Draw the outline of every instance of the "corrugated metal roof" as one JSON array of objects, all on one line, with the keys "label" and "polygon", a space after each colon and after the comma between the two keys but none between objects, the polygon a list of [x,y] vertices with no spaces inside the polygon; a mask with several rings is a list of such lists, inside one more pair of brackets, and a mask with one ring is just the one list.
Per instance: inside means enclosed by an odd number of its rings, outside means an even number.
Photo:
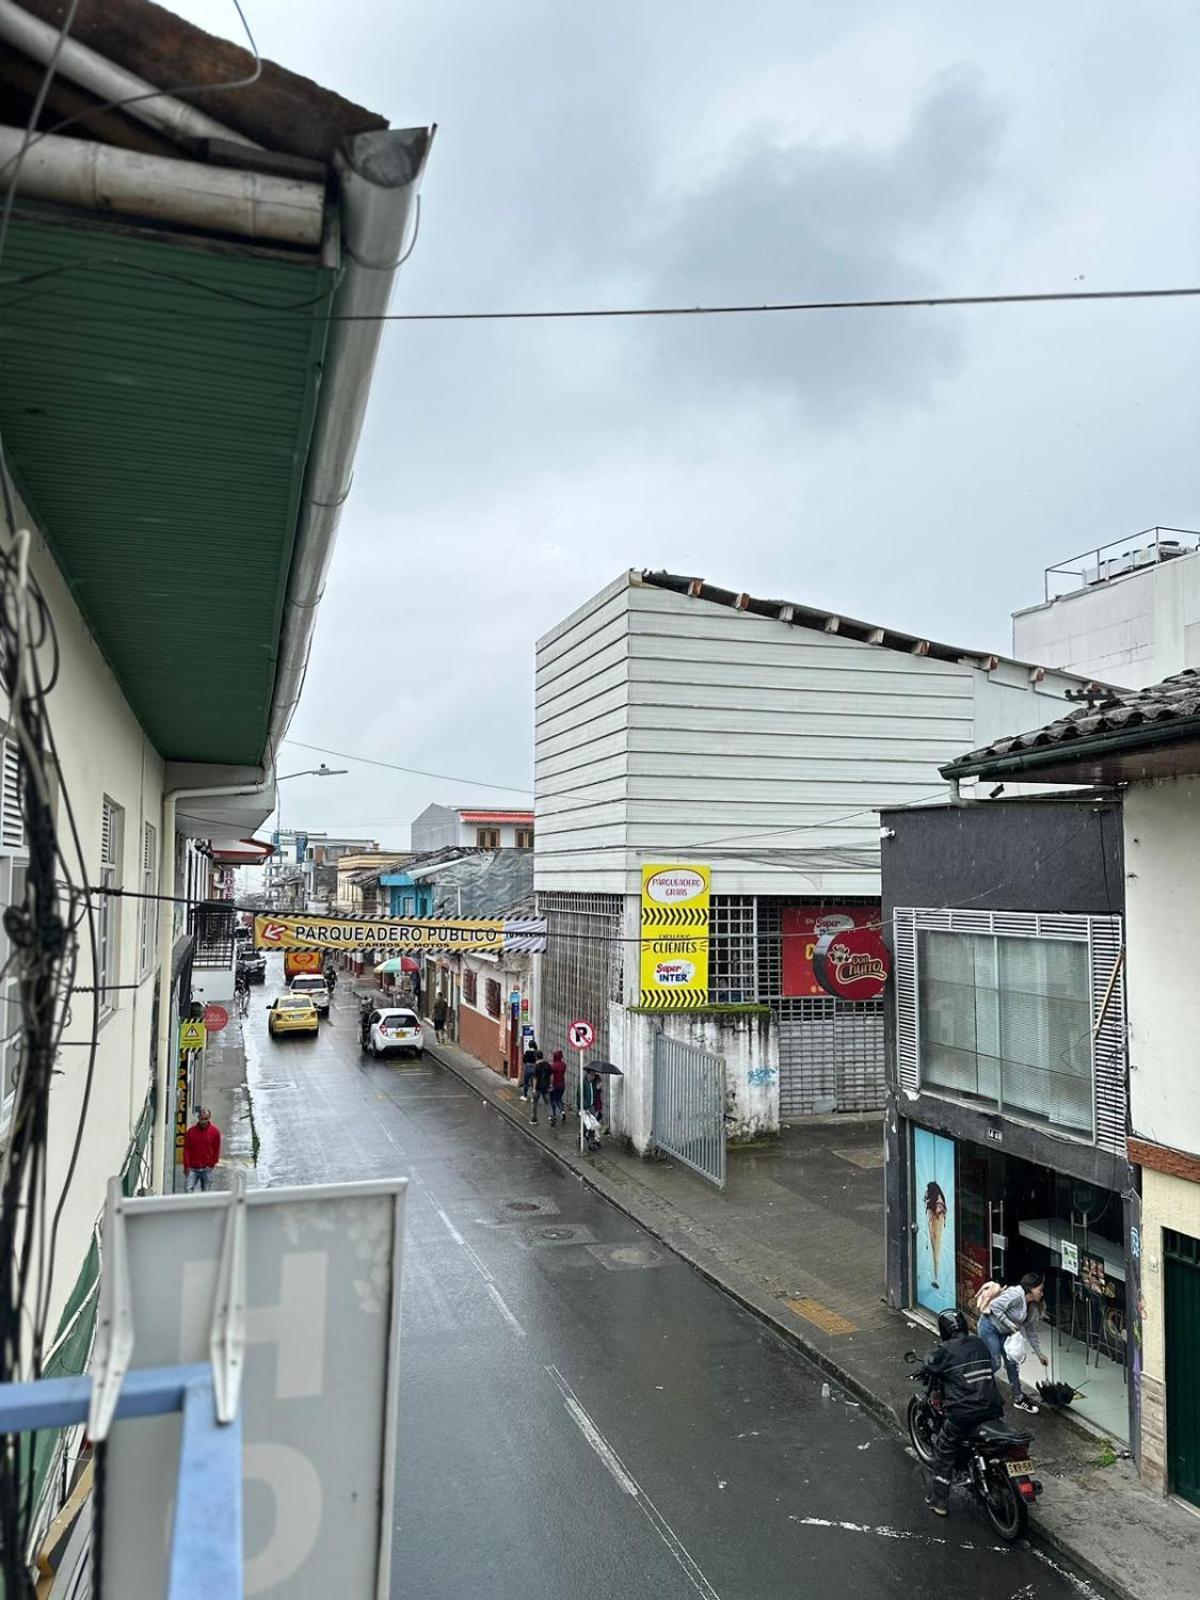
[{"label": "corrugated metal roof", "polygon": [[1179,724],[1200,720],[1200,672],[1191,668],[1138,691],[1113,691],[1044,726],[1030,732],[1006,736],[961,757],[940,770],[947,776],[976,770],[990,762],[1037,751],[1057,752],[1060,759],[1070,759],[1071,747],[1087,740],[1089,752],[1097,752],[1108,740],[1115,744],[1135,730],[1162,726],[1163,743],[1184,734]]},{"label": "corrugated metal roof", "polygon": [[[331,90],[264,58],[256,82],[241,83],[253,70],[253,58],[243,44],[215,36],[150,0],[78,0],[71,24],[70,37],[170,93],[173,86],[196,85],[186,99],[227,126],[273,150],[325,162],[345,137],[388,126],[385,118],[355,104]],[[66,8],[62,0],[19,0],[23,8],[56,28],[61,26]],[[238,88],[205,90],[200,86],[240,83]]]},{"label": "corrugated metal roof", "polygon": [[[263,757],[284,594],[328,324],[321,319],[333,276],[317,262],[238,246],[155,237],[50,218],[13,217],[6,252],[0,322],[0,418],[14,475],[107,659],[160,754],[169,759],[254,765]],[[274,317],[238,312],[240,302],[295,307]],[[21,279],[46,275],[22,291]]]}]

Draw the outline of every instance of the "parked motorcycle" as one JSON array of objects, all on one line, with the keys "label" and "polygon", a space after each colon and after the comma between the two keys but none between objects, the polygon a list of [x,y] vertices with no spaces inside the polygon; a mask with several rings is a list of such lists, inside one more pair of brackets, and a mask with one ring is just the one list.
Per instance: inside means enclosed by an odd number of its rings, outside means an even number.
[{"label": "parked motorcycle", "polygon": [[[979,1502],[999,1539],[1012,1543],[1026,1532],[1029,1506],[1036,1503],[1043,1485],[1033,1476],[1034,1465],[1028,1454],[1032,1436],[1029,1432],[1015,1430],[1003,1419],[981,1423],[966,1440],[955,1470],[955,1481],[963,1481]],[[911,1381],[923,1384],[923,1392],[912,1395],[907,1408],[907,1426],[915,1451],[924,1465],[931,1467],[935,1464],[934,1442],[943,1424],[942,1399],[937,1381],[921,1371],[912,1375]],[[911,1365],[920,1359],[910,1350],[904,1357]]]}]

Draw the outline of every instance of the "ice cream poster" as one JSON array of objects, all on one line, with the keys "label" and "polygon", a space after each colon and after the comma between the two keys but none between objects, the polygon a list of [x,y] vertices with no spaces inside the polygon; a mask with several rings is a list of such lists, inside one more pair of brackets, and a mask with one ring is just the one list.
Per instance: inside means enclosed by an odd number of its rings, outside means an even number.
[{"label": "ice cream poster", "polygon": [[955,1142],[919,1127],[913,1130],[916,1302],[935,1313],[954,1308],[956,1301],[955,1174]]}]

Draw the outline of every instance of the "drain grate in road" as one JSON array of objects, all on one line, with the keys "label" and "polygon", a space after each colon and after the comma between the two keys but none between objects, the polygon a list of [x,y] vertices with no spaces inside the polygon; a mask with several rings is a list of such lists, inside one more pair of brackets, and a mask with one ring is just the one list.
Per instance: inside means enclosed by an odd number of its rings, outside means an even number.
[{"label": "drain grate in road", "polygon": [[555,1216],[559,1214],[559,1205],[549,1197],[541,1196],[516,1198],[505,1201],[500,1208],[502,1212],[526,1216]]},{"label": "drain grate in road", "polygon": [[789,1298],[784,1302],[798,1315],[826,1333],[835,1334],[849,1334],[857,1331],[856,1325],[815,1299],[807,1298]]},{"label": "drain grate in road", "polygon": [[649,1247],[635,1244],[617,1245],[588,1245],[588,1250],[606,1269],[611,1271],[655,1268],[661,1265],[662,1259],[660,1253]]},{"label": "drain grate in road", "polygon": [[531,1227],[524,1230],[523,1241],[527,1248],[535,1248],[551,1246],[590,1244],[595,1242],[595,1236],[591,1229],[585,1226],[559,1223]]}]

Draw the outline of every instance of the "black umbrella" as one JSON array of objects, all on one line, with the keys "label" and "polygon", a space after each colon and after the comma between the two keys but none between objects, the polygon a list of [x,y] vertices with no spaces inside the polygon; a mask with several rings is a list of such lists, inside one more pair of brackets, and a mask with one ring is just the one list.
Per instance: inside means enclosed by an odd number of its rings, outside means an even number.
[{"label": "black umbrella", "polygon": [[622,1070],[613,1063],[602,1060],[593,1060],[585,1064],[585,1071],[593,1071],[602,1075],[623,1075]]}]

